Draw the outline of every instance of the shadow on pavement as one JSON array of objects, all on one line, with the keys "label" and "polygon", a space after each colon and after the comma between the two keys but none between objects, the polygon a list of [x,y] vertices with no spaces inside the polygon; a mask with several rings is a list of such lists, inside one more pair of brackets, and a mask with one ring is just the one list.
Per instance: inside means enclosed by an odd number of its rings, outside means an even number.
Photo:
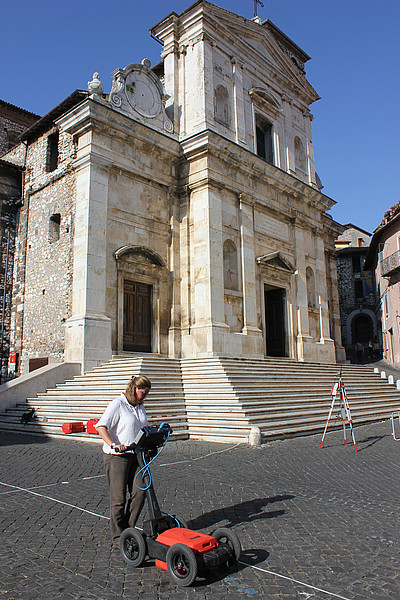
[{"label": "shadow on pavement", "polygon": [[44,435],[26,434],[19,432],[10,432],[0,431],[0,446],[25,445],[32,445],[48,443],[51,439]]},{"label": "shadow on pavement", "polygon": [[281,495],[265,498],[258,498],[240,503],[232,506],[216,509],[202,515],[190,521],[190,527],[195,530],[209,527],[219,524],[224,521],[224,526],[229,527],[246,522],[251,522],[257,520],[273,518],[280,516],[286,513],[285,509],[275,510],[265,510],[269,504],[292,499],[296,496],[288,494],[286,495]]},{"label": "shadow on pavement", "polygon": [[[366,438],[359,440],[357,440],[357,444],[358,452],[359,452],[368,448],[374,445],[383,439],[389,436],[386,433],[385,435],[375,436],[370,436]],[[367,444],[360,448],[359,445],[361,444]]]},{"label": "shadow on pavement", "polygon": [[243,570],[249,566],[255,566],[265,561],[269,555],[268,551],[261,549],[248,549],[243,551],[240,556],[239,561],[236,567],[222,567],[208,570],[207,572],[200,573],[194,584],[195,588],[199,587],[200,588],[222,580],[230,576]]}]

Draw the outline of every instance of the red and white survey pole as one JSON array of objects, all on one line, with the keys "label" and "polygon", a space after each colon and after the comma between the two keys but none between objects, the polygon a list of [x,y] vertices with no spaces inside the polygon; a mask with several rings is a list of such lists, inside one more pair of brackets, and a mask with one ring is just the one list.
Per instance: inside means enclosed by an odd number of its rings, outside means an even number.
[{"label": "red and white survey pole", "polygon": [[331,405],[320,446],[322,448],[323,443],[336,401],[339,400],[339,405],[340,411],[337,417],[342,421],[343,425],[344,443],[347,447],[346,424],[349,424],[350,430],[355,450],[357,453],[357,448],[349,405],[345,388],[341,374],[338,382],[333,384],[331,391],[331,396],[332,400]]}]

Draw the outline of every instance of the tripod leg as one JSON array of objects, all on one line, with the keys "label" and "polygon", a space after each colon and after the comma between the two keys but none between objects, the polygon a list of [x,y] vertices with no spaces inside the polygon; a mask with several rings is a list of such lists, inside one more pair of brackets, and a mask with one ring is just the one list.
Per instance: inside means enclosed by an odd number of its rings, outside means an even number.
[{"label": "tripod leg", "polygon": [[343,387],[343,394],[344,404],[346,411],[347,418],[349,425],[352,438],[355,450],[356,453],[357,451],[357,446],[356,442],[355,437],[352,421],[349,404],[347,398],[347,397],[344,386]]},{"label": "tripod leg", "polygon": [[327,420],[323,434],[320,444],[320,448],[322,448],[322,447],[326,433],[331,416],[333,411],[334,405],[336,399],[336,395],[332,395],[332,401],[330,409]]}]

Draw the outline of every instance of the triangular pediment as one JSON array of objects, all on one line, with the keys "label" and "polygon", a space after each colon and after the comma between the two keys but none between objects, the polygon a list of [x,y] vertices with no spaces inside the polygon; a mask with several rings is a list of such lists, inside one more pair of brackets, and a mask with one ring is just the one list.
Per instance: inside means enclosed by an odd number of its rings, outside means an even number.
[{"label": "triangular pediment", "polygon": [[295,273],[296,269],[288,259],[279,251],[275,251],[258,257],[256,259],[257,264],[262,266],[266,266],[280,269],[286,271],[291,274]]},{"label": "triangular pediment", "polygon": [[306,54],[285,36],[269,21],[258,23],[204,1],[205,8],[211,12],[218,27],[218,40],[225,36],[234,50],[235,48],[239,58],[251,55],[264,62],[268,66],[280,73],[280,75],[294,85],[308,97],[310,103],[320,98],[306,78],[304,70],[304,64],[309,58]]}]

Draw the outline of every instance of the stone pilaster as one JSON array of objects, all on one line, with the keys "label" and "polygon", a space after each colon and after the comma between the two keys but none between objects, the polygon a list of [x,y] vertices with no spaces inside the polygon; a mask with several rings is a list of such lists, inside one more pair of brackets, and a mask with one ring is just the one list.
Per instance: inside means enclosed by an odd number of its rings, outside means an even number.
[{"label": "stone pilaster", "polygon": [[[77,167],[76,175],[77,179],[76,214],[74,242],[72,310],[72,314],[66,323],[66,347],[65,356],[67,361],[81,362],[83,371],[91,370],[101,362],[111,358],[111,321],[106,315],[106,244],[108,185],[108,172],[99,165],[93,164],[88,154]],[[81,145],[88,143],[86,149],[90,147],[91,135],[89,132],[80,138]]]},{"label": "stone pilaster", "polygon": [[242,63],[232,56],[231,61],[232,65],[233,87],[234,118],[235,128],[235,141],[241,145],[246,146],[245,115],[244,90],[243,79],[243,67]]},{"label": "stone pilaster", "polygon": [[190,242],[191,323],[190,328],[191,341],[185,348],[186,352],[193,353],[198,356],[215,355],[221,354],[223,349],[223,334],[229,332],[229,327],[225,324],[224,309],[224,299],[222,241],[222,218],[221,195],[220,188],[205,184],[192,187],[190,198],[190,223],[191,227]]},{"label": "stone pilaster", "polygon": [[242,282],[243,304],[243,333],[245,334],[257,332],[258,334],[262,334],[257,325],[256,268],[254,246],[254,225],[253,206],[251,200],[245,198],[243,194],[239,194],[239,202],[241,253],[241,270]]},{"label": "stone pilaster", "polygon": [[306,275],[305,252],[305,248],[303,231],[296,220],[292,218],[292,234],[295,257],[295,262],[297,269],[295,274],[296,280],[296,293],[297,315],[297,360],[305,360],[307,353],[305,349],[305,345],[310,343],[312,339],[309,334],[308,308],[307,295]]},{"label": "stone pilaster", "polygon": [[169,221],[170,225],[168,245],[168,262],[169,284],[170,314],[169,339],[169,356],[175,358],[179,358],[181,354],[181,313],[180,290],[180,255],[179,206],[179,199],[176,188],[170,187],[168,191],[168,199]]}]

